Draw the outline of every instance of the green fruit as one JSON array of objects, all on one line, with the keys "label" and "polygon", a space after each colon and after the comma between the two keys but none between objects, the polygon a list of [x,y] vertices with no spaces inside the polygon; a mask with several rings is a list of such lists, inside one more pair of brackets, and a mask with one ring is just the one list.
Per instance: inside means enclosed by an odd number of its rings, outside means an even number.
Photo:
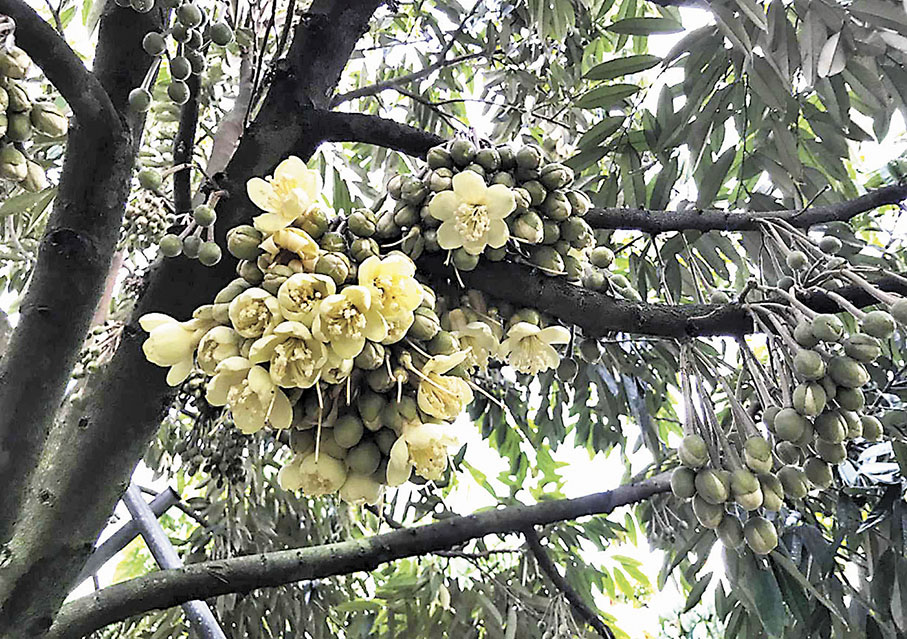
[{"label": "green fruit", "polygon": [[763,496],[763,506],[767,511],[776,512],[780,510],[783,504],[784,490],[780,480],[775,475],[765,474],[759,477],[760,484]]},{"label": "green fruit", "polygon": [[823,386],[815,382],[804,382],[796,387],[792,395],[792,402],[795,409],[802,415],[806,417],[812,417],[817,415],[824,410],[827,400],[827,394]]},{"label": "green fruit", "polygon": [[776,434],[780,439],[792,442],[795,442],[801,438],[809,426],[808,421],[793,408],[784,408],[779,411],[774,421],[774,429]]},{"label": "green fruit", "polygon": [[213,241],[205,241],[199,249],[198,256],[199,262],[205,266],[214,266],[219,263],[222,258],[222,251],[219,245]]},{"label": "green fruit", "polygon": [[734,516],[727,516],[722,518],[721,522],[717,527],[716,532],[719,539],[724,546],[731,549],[738,549],[744,544],[744,538],[743,527],[738,518]]},{"label": "green fruit", "polygon": [[776,451],[780,459],[786,464],[795,464],[800,462],[800,449],[792,443],[788,441],[781,441],[776,446]]},{"label": "green fruit", "polygon": [[162,34],[152,31],[145,35],[142,42],[142,47],[148,55],[156,57],[162,55],[166,50],[166,43]]},{"label": "green fruit", "polygon": [[477,150],[475,146],[471,141],[461,138],[456,138],[450,145],[450,154],[451,158],[457,166],[465,167],[472,163],[476,156]]},{"label": "green fruit", "polygon": [[824,461],[834,465],[841,463],[846,459],[847,455],[846,446],[842,443],[834,443],[826,441],[823,439],[817,439],[815,442],[815,447],[818,454]]},{"label": "green fruit", "polygon": [[711,469],[705,469],[696,474],[695,485],[697,494],[710,503],[715,504],[719,504],[725,502],[729,496],[728,486],[724,483],[715,470]]},{"label": "green fruit", "polygon": [[[584,338],[579,341],[579,352],[582,359],[589,363],[594,363],[600,360],[602,353],[602,349],[598,340],[593,338]],[[682,442],[679,452],[684,448]],[[687,436],[690,437],[698,437],[698,435]],[[681,452],[681,460],[683,463],[683,456]],[[698,446],[695,442],[691,446]],[[688,440],[685,437],[684,441]],[[706,462],[703,461],[701,465]],[[699,450],[697,447],[695,450]],[[696,466],[690,466],[695,468]]]},{"label": "green fruit", "polygon": [[615,257],[613,252],[610,248],[603,246],[598,246],[589,253],[590,262],[595,266],[599,268],[608,268],[613,262]]},{"label": "green fruit", "polygon": [[842,249],[842,242],[837,238],[833,236],[824,236],[819,243],[819,249],[830,255],[835,255]]},{"label": "green fruit", "polygon": [[828,372],[830,377],[834,380],[837,385],[847,388],[857,388],[867,383],[870,379],[869,375],[865,367],[860,363],[850,357],[842,356],[836,356],[831,359],[828,365]]},{"label": "green fruit", "polygon": [[334,441],[343,448],[349,449],[358,444],[362,437],[364,431],[364,427],[362,421],[354,415],[349,414],[338,418],[334,425],[333,432]]},{"label": "green fruit", "polygon": [[896,321],[901,324],[907,324],[907,299],[899,299],[890,306],[889,311]]},{"label": "green fruit", "polygon": [[195,259],[198,257],[202,242],[198,236],[194,235],[191,235],[184,238],[182,242],[182,253],[187,257],[191,259]]},{"label": "green fruit", "polygon": [[372,441],[362,441],[349,450],[346,456],[346,463],[353,472],[365,475],[371,475],[378,467],[381,460],[381,453],[377,444]]},{"label": "green fruit", "polygon": [[788,267],[795,271],[805,269],[809,262],[808,256],[803,252],[798,250],[794,250],[787,255],[786,260]]},{"label": "green fruit", "polygon": [[138,172],[137,177],[140,186],[145,189],[155,191],[161,187],[163,180],[159,172],[151,168],[143,168]]},{"label": "green fruit", "polygon": [[864,415],[861,417],[862,429],[862,436],[869,441],[877,441],[881,439],[883,432],[882,423],[875,417],[871,415]]},{"label": "green fruit", "polygon": [[841,408],[851,411],[857,411],[862,410],[865,406],[865,397],[863,391],[858,388],[841,388],[836,395],[835,400]]},{"label": "green fruit", "polygon": [[[696,434],[690,434],[684,437],[678,449],[678,455],[681,462],[684,466],[693,469],[698,469],[704,466],[710,460],[706,443],[700,435]],[[596,348],[598,346],[596,341]]]},{"label": "green fruit", "polygon": [[185,56],[177,56],[170,59],[169,67],[171,78],[175,80],[185,80],[190,76],[192,69],[190,62]]},{"label": "green fruit", "polygon": [[201,9],[195,4],[191,2],[184,2],[177,10],[177,18],[181,24],[187,27],[192,28],[199,26],[203,20],[203,15]]},{"label": "green fruit", "polygon": [[847,434],[847,424],[841,413],[836,410],[833,410],[824,412],[815,419],[814,426],[816,435],[823,440],[830,443],[835,444],[842,442]]},{"label": "green fruit", "polygon": [[168,87],[167,90],[168,97],[176,104],[181,105],[186,103],[190,97],[190,90],[187,84],[180,80],[173,80]]},{"label": "green fruit", "polygon": [[172,27],[170,34],[173,39],[177,42],[185,44],[191,39],[191,28],[178,22]]},{"label": "green fruit", "polygon": [[837,316],[830,314],[819,314],[811,321],[811,331],[814,336],[820,340],[828,342],[837,342],[843,337],[845,328],[843,323]]},{"label": "green fruit", "polygon": [[194,208],[193,215],[193,219],[199,226],[208,227],[214,224],[216,220],[216,212],[212,207],[205,204],[202,204]]},{"label": "green fruit", "polygon": [[559,380],[568,383],[573,382],[578,372],[578,364],[574,359],[568,358],[561,359],[561,361],[556,370],[556,374]]},{"label": "green fruit", "polygon": [[582,280],[583,286],[587,289],[600,292],[606,289],[608,280],[606,275],[601,270],[593,268],[588,271],[584,276]]},{"label": "green fruit", "polygon": [[818,488],[824,489],[829,487],[833,480],[832,470],[828,464],[824,461],[815,457],[807,460],[804,466],[804,471],[807,478],[812,484]]},{"label": "green fruit", "polygon": [[821,378],[825,375],[826,365],[824,360],[818,352],[804,349],[799,351],[794,358],[793,363],[797,374],[807,380],[817,380]]},{"label": "green fruit", "polygon": [[151,93],[147,90],[141,87],[133,89],[129,94],[128,99],[129,108],[134,112],[146,112],[150,107],[152,99]]},{"label": "green fruit", "polygon": [[856,333],[849,336],[844,343],[844,350],[847,355],[858,362],[868,363],[873,361],[881,355],[881,346],[879,342],[876,338],[864,333]]},{"label": "green fruit", "polygon": [[673,472],[671,478],[671,488],[674,495],[679,498],[684,499],[692,498],[695,494],[695,480],[696,474],[694,470],[686,467],[678,467]]},{"label": "green fruit", "polygon": [[211,41],[215,44],[223,47],[228,45],[233,41],[234,35],[232,28],[225,21],[221,20],[213,24],[210,29],[210,33]]},{"label": "green fruit", "polygon": [[790,499],[801,499],[807,494],[808,490],[806,483],[807,477],[803,471],[794,466],[786,466],[780,469],[777,476],[782,485],[785,495]]},{"label": "green fruit", "polygon": [[799,322],[795,328],[793,334],[795,340],[801,347],[809,349],[818,345],[820,340],[812,333],[812,323],[804,319],[803,321]]},{"label": "green fruit", "polygon": [[194,50],[188,50],[185,55],[188,60],[189,60],[191,72],[195,74],[200,74],[206,69],[206,60],[204,55],[200,51]]},{"label": "green fruit", "polygon": [[754,553],[761,555],[765,555],[770,553],[778,546],[778,541],[777,530],[772,522],[762,517],[753,517],[748,520],[744,526],[744,536],[747,544]]},{"label": "green fruit", "polygon": [[881,339],[887,339],[892,336],[896,328],[896,324],[892,315],[885,311],[879,310],[875,310],[867,313],[860,321],[861,329],[868,335]]},{"label": "green fruit", "polygon": [[725,513],[724,506],[710,503],[702,498],[699,494],[693,497],[692,505],[695,516],[701,525],[706,528],[715,529],[720,525]]},{"label": "green fruit", "polygon": [[159,246],[162,254],[166,257],[175,257],[181,254],[183,245],[181,240],[176,234],[166,234],[160,239]]}]

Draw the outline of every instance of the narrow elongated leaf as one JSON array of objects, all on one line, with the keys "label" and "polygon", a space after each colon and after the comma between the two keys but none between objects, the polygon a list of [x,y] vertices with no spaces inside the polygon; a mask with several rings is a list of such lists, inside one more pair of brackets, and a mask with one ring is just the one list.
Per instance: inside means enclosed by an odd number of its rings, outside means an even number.
[{"label": "narrow elongated leaf", "polygon": [[735,0],[735,3],[742,13],[752,20],[755,25],[762,31],[768,32],[768,27],[766,15],[764,9],[753,0]]},{"label": "narrow elongated leaf", "polygon": [[584,150],[596,147],[603,141],[618,130],[625,118],[626,117],[622,116],[607,116],[584,133],[577,144],[578,148]]},{"label": "narrow elongated leaf", "polygon": [[608,80],[649,69],[659,64],[662,59],[657,56],[646,54],[614,59],[597,65],[588,71],[584,77],[591,80]]},{"label": "narrow elongated leaf", "polygon": [[617,84],[598,86],[585,94],[577,100],[576,107],[589,109],[594,108],[607,108],[634,94],[641,89],[638,85],[619,83]]},{"label": "narrow elongated leaf", "polygon": [[820,53],[817,64],[817,73],[820,78],[824,78],[835,75],[844,70],[846,63],[843,47],[843,43],[840,42],[841,38],[841,32],[839,31],[827,39]]},{"label": "narrow elongated leaf", "polygon": [[694,585],[689,594],[686,601],[682,612],[687,612],[697,605],[699,603],[706,588],[709,585],[712,575],[711,571],[702,576]]},{"label": "narrow elongated leaf", "polygon": [[684,30],[683,25],[674,19],[662,17],[635,17],[620,20],[606,27],[606,30],[616,33],[626,35],[630,35],[645,36],[653,34],[678,33]]}]

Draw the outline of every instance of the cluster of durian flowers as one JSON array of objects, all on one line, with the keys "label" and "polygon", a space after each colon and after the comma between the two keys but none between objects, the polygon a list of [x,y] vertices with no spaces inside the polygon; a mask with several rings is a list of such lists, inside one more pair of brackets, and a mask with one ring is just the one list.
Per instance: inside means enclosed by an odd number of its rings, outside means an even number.
[{"label": "cluster of durian flowers", "polygon": [[[347,501],[376,503],[386,486],[403,484],[414,474],[423,480],[439,480],[448,469],[448,450],[459,441],[453,423],[474,397],[473,375],[498,358],[531,375],[557,366],[560,358],[554,346],[569,341],[569,332],[561,326],[539,326],[538,317],[504,323],[472,296],[473,304],[453,305],[420,280],[414,260],[399,250],[383,251],[374,239],[374,215],[365,209],[337,218],[320,203],[320,176],[293,156],[280,164],[269,179],[253,178],[247,185],[248,198],[263,211],[250,225],[237,226],[228,233],[227,248],[238,260],[238,277],[184,323],[163,314],[144,315],[139,321],[149,335],[142,348],[150,362],[169,368],[167,383],[179,385],[196,369],[208,377],[205,394],[208,404],[227,407],[235,426],[244,433],[289,429],[293,456],[278,474],[283,487],[313,496],[337,493]],[[502,211],[514,205],[504,186],[489,190]]]}]

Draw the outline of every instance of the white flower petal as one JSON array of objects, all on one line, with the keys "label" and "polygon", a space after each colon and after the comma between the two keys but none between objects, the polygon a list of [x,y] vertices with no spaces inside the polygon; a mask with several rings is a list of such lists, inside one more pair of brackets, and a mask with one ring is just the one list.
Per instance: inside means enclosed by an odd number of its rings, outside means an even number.
[{"label": "white flower petal", "polygon": [[464,201],[470,204],[484,204],[486,195],[487,189],[484,179],[479,174],[472,171],[467,170],[459,173],[452,177],[452,181],[454,192]]}]

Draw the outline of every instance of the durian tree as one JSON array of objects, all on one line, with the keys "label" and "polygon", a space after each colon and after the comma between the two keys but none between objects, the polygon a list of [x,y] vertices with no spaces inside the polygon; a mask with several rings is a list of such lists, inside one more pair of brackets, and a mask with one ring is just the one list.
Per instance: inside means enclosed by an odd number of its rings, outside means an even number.
[{"label": "durian tree", "polygon": [[[902,207],[907,191],[901,159],[907,103],[907,13],[900,3],[877,0],[529,0],[518,2],[335,0],[59,0],[0,0],[0,157],[3,329],[0,402],[0,637],[189,637],[195,630],[179,605],[207,599],[226,637],[511,637],[626,636],[607,603],[647,605],[664,619],[663,636],[792,637],[897,637],[907,633],[904,473],[907,468],[907,272]],[[184,499],[161,519],[185,566],[159,571],[133,545],[119,564],[117,583],[68,598],[96,569],[100,536],[137,469],[178,486]],[[631,557],[595,553],[628,544],[653,547],[665,557],[657,577]],[[577,455],[594,456],[586,496],[567,498],[564,485]],[[469,481],[485,488],[495,507],[468,511],[452,496]],[[678,608],[658,595],[669,579],[687,600]],[[495,477],[474,452],[489,449],[505,469]],[[624,472],[619,486],[601,479],[616,465]]]}]

